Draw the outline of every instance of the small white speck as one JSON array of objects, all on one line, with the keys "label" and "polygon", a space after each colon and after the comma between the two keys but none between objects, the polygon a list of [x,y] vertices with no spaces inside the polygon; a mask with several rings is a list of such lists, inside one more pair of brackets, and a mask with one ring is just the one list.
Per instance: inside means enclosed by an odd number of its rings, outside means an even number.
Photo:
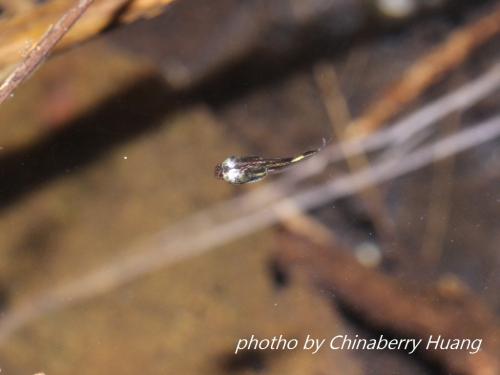
[{"label": "small white speck", "polygon": [[278,303],[274,303],[274,306],[277,307],[278,305]]},{"label": "small white speck", "polygon": [[360,244],[355,248],[355,256],[360,263],[367,267],[375,267],[379,265],[382,260],[382,255],[380,249],[376,243],[370,242],[364,242]]},{"label": "small white speck", "polygon": [[414,13],[417,7],[416,1],[412,0],[378,0],[377,3],[379,10],[385,15],[389,17],[398,18],[404,18],[409,16]]},{"label": "small white speck", "polygon": [[126,160],[129,158],[127,156],[123,156],[123,159]]}]

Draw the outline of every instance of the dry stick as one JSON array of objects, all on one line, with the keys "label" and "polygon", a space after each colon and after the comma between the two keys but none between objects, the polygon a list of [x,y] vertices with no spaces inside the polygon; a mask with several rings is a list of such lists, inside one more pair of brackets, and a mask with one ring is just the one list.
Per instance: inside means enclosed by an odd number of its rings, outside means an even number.
[{"label": "dry stick", "polygon": [[188,219],[160,233],[135,249],[131,255],[123,255],[101,268],[51,291],[44,293],[25,304],[5,312],[0,320],[0,345],[5,343],[12,333],[29,323],[51,312],[105,293],[170,264],[199,255],[213,248],[258,231],[278,222],[295,212],[286,213],[292,199],[295,206],[304,211],[355,193],[370,185],[383,182],[415,170],[500,136],[500,116],[499,116],[415,151],[402,160],[381,162],[356,173],[337,177],[319,186],[310,188],[297,193],[288,198],[277,199],[271,203],[243,213],[240,206],[229,203],[224,206],[224,211],[231,213],[240,212],[240,216],[235,217],[228,221],[221,220],[218,211],[212,209]]},{"label": "dry stick", "polygon": [[348,136],[354,138],[363,136],[371,133],[404,109],[405,105],[413,101],[426,89],[446,73],[466,60],[476,48],[500,33],[500,6],[497,6],[491,13],[472,24],[466,26],[454,32],[444,43],[439,45],[409,68],[402,79],[387,91],[380,100],[376,101],[367,109],[362,117],[358,119],[347,128]]},{"label": "dry stick", "polygon": [[[158,14],[174,0],[101,0],[94,3],[83,18],[77,23],[61,42],[57,44],[55,50],[60,50],[89,39],[99,33],[112,23],[129,23],[140,18],[150,17]],[[18,62],[19,51],[24,50],[27,43],[31,40],[38,40],[41,36],[47,25],[53,23],[57,16],[68,8],[68,0],[53,0],[44,4],[36,6],[33,10],[0,22],[0,76],[3,76],[3,70]]]},{"label": "dry stick", "polygon": [[0,87],[0,105],[11,96],[16,88],[29,77],[48,55],[57,43],[70,29],[83,14],[94,0],[78,0],[77,4],[66,12],[63,15],[56,24],[52,26],[42,38],[31,50],[26,57],[5,80]]}]

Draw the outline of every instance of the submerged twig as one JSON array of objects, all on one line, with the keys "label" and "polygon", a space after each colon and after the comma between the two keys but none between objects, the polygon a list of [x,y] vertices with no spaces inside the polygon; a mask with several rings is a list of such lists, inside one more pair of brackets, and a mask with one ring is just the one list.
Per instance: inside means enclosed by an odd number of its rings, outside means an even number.
[{"label": "submerged twig", "polygon": [[435,47],[432,51],[416,61],[405,73],[402,79],[395,84],[378,100],[371,104],[363,116],[355,120],[347,129],[349,137],[359,137],[371,133],[403,110],[407,104],[414,100],[446,73],[463,62],[481,45],[500,33],[500,6],[497,6],[494,10],[482,18],[453,32],[447,40]]},{"label": "submerged twig", "polygon": [[[500,344],[496,339],[500,333],[500,328],[494,314],[471,294],[466,293],[452,301],[443,297],[438,290],[425,290],[417,289],[401,280],[363,266],[351,255],[348,249],[343,249],[336,244],[318,244],[297,236],[288,236],[281,239],[277,259],[283,267],[297,266],[310,275],[313,282],[323,290],[328,290],[335,294],[335,300],[354,314],[375,330],[390,331],[391,335],[416,338],[424,340],[419,352],[423,357],[438,363],[451,374],[476,375],[491,375],[498,374],[500,370],[498,355]],[[431,335],[435,338],[441,335],[444,340],[458,338],[475,339],[476,346],[481,341],[481,350],[471,355],[468,350],[431,350],[432,346],[426,351],[427,342]],[[331,293],[321,293],[329,298]]]},{"label": "submerged twig", "polygon": [[405,142],[453,112],[467,109],[494,92],[500,89],[500,64],[496,64],[487,72],[456,90],[426,105],[391,125],[368,136],[360,139],[354,139],[344,142],[340,145],[334,145],[325,150],[319,157],[315,158],[316,163],[307,163],[301,168],[294,171],[284,180],[287,185],[316,173],[316,167],[320,162],[327,163],[332,163],[362,152],[366,153],[379,150],[390,144],[394,146]]},{"label": "submerged twig", "polygon": [[0,105],[13,94],[14,90],[30,76],[49,54],[54,47],[71,28],[93,2],[93,0],[78,0],[77,4],[64,13],[57,23],[51,27],[38,43],[33,47],[24,59],[4,81],[0,87]]}]

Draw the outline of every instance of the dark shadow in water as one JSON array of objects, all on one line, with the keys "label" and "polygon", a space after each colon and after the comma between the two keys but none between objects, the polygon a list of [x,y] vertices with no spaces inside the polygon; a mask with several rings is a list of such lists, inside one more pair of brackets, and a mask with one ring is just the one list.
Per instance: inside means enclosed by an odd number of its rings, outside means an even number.
[{"label": "dark shadow in water", "polygon": [[173,99],[169,94],[161,78],[153,76],[142,80],[118,95],[104,102],[97,108],[72,122],[29,145],[4,155],[0,159],[0,209],[4,209],[25,194],[56,177],[76,170],[84,165],[95,161],[114,146],[157,126],[162,115],[167,111],[175,106]]},{"label": "dark shadow in water", "polygon": [[283,267],[277,260],[271,259],[269,263],[268,262],[268,267],[272,282],[275,289],[279,290],[287,287],[290,283],[290,276],[288,270]]}]

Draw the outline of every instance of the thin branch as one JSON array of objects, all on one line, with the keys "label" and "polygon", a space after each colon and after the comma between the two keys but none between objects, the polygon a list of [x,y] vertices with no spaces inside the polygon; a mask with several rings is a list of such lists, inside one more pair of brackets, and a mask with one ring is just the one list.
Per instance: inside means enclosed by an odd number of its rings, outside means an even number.
[{"label": "thin branch", "polygon": [[475,22],[467,25],[452,33],[445,41],[434,48],[431,52],[420,58],[406,71],[404,76],[368,108],[363,116],[354,121],[347,129],[348,135],[354,138],[369,134],[373,132],[404,109],[406,104],[411,103],[435,82],[464,61],[480,46],[500,33],[500,6],[498,6],[489,13]]},{"label": "thin branch", "polygon": [[231,201],[199,213],[160,233],[136,248],[131,254],[119,257],[97,270],[64,285],[42,294],[26,304],[5,312],[0,321],[0,344],[4,344],[13,332],[46,314],[110,291],[167,265],[199,255],[213,248],[250,234],[274,224],[285,218],[293,216],[295,210],[290,210],[290,200],[301,210],[308,210],[339,198],[354,194],[370,185],[383,182],[410,172],[500,136],[500,115],[478,125],[468,128],[416,151],[401,160],[391,160],[379,163],[355,173],[337,177],[319,186],[306,189],[289,197],[274,197],[274,203],[261,205],[253,200],[253,206],[247,206],[245,209]]},{"label": "thin branch", "polygon": [[[56,46],[55,50],[66,48],[89,39],[102,31],[112,23],[129,23],[140,18],[146,18],[159,14],[172,0],[101,0],[94,3],[88,10],[86,14]],[[32,40],[38,40],[43,34],[49,24],[54,23],[58,15],[63,13],[68,8],[69,0],[53,0],[44,4],[38,5],[30,12],[22,13],[9,19],[0,22],[0,72],[19,61],[19,51],[25,50],[27,43]]]},{"label": "thin branch", "polygon": [[84,13],[94,0],[78,0],[77,4],[75,5],[65,13],[63,15],[56,24],[52,26],[42,38],[31,50],[25,58],[4,81],[0,88],[0,105],[11,96],[16,88],[28,78],[50,53],[54,47]]},{"label": "thin branch", "polygon": [[362,152],[367,153],[379,150],[390,144],[399,145],[411,139],[440,120],[454,112],[466,110],[483,99],[500,89],[500,64],[495,64],[490,70],[479,77],[456,90],[428,104],[391,125],[366,137],[360,139],[356,138],[346,142],[328,147],[324,152],[314,159],[314,163],[304,163],[303,167],[295,169],[287,176],[283,178],[284,186],[301,180],[317,173],[317,168],[324,168],[320,165],[335,162]]}]

